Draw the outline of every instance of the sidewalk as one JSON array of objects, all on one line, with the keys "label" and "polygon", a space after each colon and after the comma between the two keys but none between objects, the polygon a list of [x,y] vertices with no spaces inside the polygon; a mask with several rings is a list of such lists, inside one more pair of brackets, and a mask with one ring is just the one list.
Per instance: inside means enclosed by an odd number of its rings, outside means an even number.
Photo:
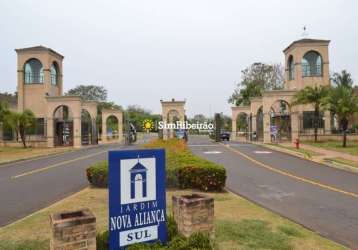
[{"label": "sidewalk", "polygon": [[301,148],[316,152],[317,153],[321,155],[314,156],[315,158],[323,160],[329,158],[334,158],[338,157],[343,158],[347,160],[354,161],[358,162],[358,156],[353,155],[351,154],[324,149],[320,148],[305,144],[300,144],[300,146]]},{"label": "sidewalk", "polygon": [[305,155],[297,151],[294,147],[292,143],[287,142],[278,144],[285,148],[279,147],[281,146],[269,145],[261,144],[261,145],[272,148],[279,151],[286,153],[292,154],[306,159],[327,165],[333,167],[346,170],[352,172],[358,173],[358,156],[342,152],[320,148],[305,144],[300,144],[300,149],[309,151],[314,153],[308,157]]}]

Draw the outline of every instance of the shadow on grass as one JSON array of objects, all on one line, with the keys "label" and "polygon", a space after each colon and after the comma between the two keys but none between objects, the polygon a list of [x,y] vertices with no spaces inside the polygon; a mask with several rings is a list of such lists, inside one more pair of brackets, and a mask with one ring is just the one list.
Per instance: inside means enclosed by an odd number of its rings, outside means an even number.
[{"label": "shadow on grass", "polygon": [[234,222],[223,220],[218,220],[215,227],[216,241],[218,243],[228,241],[234,241],[245,249],[260,249],[283,250],[291,250],[295,248],[290,244],[290,237],[302,237],[302,234],[297,230],[289,226],[280,226],[276,232],[271,228],[267,222],[260,220],[245,219],[239,222]]}]

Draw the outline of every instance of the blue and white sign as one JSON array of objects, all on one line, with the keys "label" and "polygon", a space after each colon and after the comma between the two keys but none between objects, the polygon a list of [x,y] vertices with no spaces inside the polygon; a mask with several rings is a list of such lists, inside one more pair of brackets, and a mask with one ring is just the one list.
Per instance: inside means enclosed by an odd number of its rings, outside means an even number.
[{"label": "blue and white sign", "polygon": [[110,250],[125,249],[126,246],[136,243],[159,241],[165,243],[167,239],[166,216],[165,169],[165,151],[161,149],[143,150],[109,151],[109,220],[110,242]]}]

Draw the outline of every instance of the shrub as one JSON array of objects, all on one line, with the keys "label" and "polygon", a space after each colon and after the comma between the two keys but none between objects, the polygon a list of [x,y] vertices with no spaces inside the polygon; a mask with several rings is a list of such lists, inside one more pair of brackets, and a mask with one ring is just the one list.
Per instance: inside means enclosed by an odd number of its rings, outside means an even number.
[{"label": "shrub", "polygon": [[93,186],[98,187],[107,187],[108,185],[108,162],[106,161],[101,161],[103,162],[96,163],[89,167],[86,171],[87,178],[88,180]]},{"label": "shrub", "polygon": [[109,248],[109,232],[108,230],[101,233],[98,233],[96,237],[96,244],[97,250],[108,250]]},{"label": "shrub", "polygon": [[196,249],[202,249],[209,250],[213,249],[211,241],[209,235],[204,233],[193,233],[188,239],[188,244],[191,248]]},{"label": "shrub", "polygon": [[[176,222],[172,216],[167,216],[167,221],[168,241],[167,245],[162,245],[158,243],[151,244],[145,243],[140,243],[131,245],[126,248],[128,250],[158,250],[162,249],[171,250],[189,250],[193,249],[202,250],[209,250],[213,249],[211,241],[208,234],[196,233],[192,234],[189,238],[185,238],[185,237],[178,234],[178,230]],[[97,239],[97,250],[109,250],[109,234],[107,230],[105,232],[97,234],[96,241]]]},{"label": "shrub", "polygon": [[[156,140],[145,145],[146,148],[164,148],[166,151],[166,186],[173,188],[180,188],[184,189],[189,188],[193,188],[205,191],[222,191],[225,185],[226,177],[226,170],[222,166],[199,157],[192,154],[183,140],[173,139],[165,141],[161,140]],[[107,187],[108,183],[108,163],[104,160],[103,162],[97,163],[87,169],[87,178],[92,185],[98,187]]]},{"label": "shrub", "polygon": [[178,230],[177,223],[175,221],[173,216],[167,216],[167,225],[168,237],[168,241],[170,241],[175,237],[178,235]]},{"label": "shrub", "polygon": [[226,179],[226,171],[223,166],[217,164],[201,158],[192,154],[183,140],[171,139],[166,141],[160,140],[155,140],[145,145],[146,148],[165,148],[166,152],[166,163],[167,167],[166,172],[166,183],[167,187],[184,188],[195,188],[204,191],[220,191],[224,188]]}]

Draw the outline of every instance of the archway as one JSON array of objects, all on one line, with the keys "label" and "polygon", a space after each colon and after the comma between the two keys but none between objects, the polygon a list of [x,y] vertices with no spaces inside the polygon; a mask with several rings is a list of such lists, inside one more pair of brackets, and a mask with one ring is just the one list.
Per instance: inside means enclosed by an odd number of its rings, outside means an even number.
[{"label": "archway", "polygon": [[269,116],[270,114],[270,127],[271,141],[290,141],[291,139],[291,118],[290,107],[288,103],[286,101],[282,100],[277,100],[271,105]]},{"label": "archway", "polygon": [[81,117],[81,144],[84,145],[88,145],[92,144],[93,140],[92,127],[92,121],[90,113],[87,110],[83,109],[82,108]]},{"label": "archway", "polygon": [[256,137],[256,140],[263,140],[264,130],[264,124],[263,117],[264,115],[263,110],[263,106],[261,106],[258,110],[256,114],[256,136],[253,137]]},{"label": "archway", "polygon": [[113,115],[111,115],[107,117],[106,122],[106,127],[107,131],[102,131],[106,137],[108,141],[118,139],[119,137],[119,122],[117,117]]},{"label": "archway", "polygon": [[[179,112],[176,110],[170,110],[167,115],[167,119],[166,120],[168,124],[175,124],[179,121],[181,120]],[[176,136],[176,131],[178,130],[170,128],[168,131],[169,133],[169,138],[175,138]]]},{"label": "archway", "polygon": [[54,145],[57,146],[73,146],[73,115],[71,111],[68,106],[62,105],[60,105],[55,109],[53,114],[54,124]]},{"label": "archway", "polygon": [[241,139],[245,139],[246,141],[248,135],[249,129],[249,118],[248,114],[244,113],[245,112],[241,112],[237,115],[236,120],[236,139],[240,140]]}]

